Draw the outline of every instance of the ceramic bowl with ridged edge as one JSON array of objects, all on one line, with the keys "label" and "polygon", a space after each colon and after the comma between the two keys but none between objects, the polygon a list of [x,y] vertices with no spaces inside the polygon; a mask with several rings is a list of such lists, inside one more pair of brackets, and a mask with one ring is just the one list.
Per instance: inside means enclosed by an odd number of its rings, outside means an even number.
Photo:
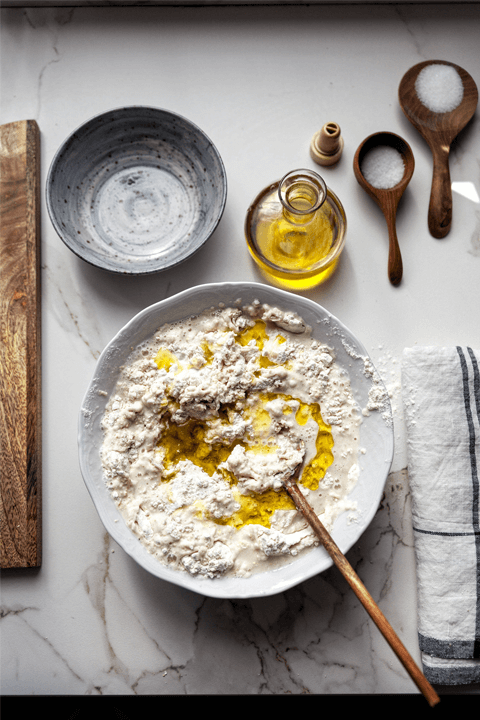
[{"label": "ceramic bowl with ridged edge", "polygon": [[74,131],[57,150],[49,169],[46,188],[46,203],[51,222],[62,241],[79,257],[91,264],[111,272],[129,275],[145,275],[165,270],[181,263],[200,249],[213,233],[221,219],[226,202],[227,186],[225,169],[219,152],[204,132],[189,120],[168,110],[142,106],[132,106],[112,110],[93,117]]},{"label": "ceramic bowl with ridged edge", "polygon": [[[100,423],[109,398],[115,387],[121,368],[134,346],[150,338],[163,323],[180,320],[222,303],[228,306],[240,299],[242,304],[248,304],[255,300],[298,313],[311,328],[313,337],[333,348],[337,362],[348,373],[355,399],[360,410],[367,406],[372,380],[366,368],[370,360],[364,347],[344,325],[326,310],[313,301],[270,286],[254,283],[217,283],[197,286],[146,308],[135,316],[112,340],[101,354],[80,410],[78,439],[80,466],[85,483],[105,528],[120,546],[143,568],[157,577],[209,597],[240,599],[273,595],[284,591],[331,567],[332,561],[323,547],[315,548],[281,568],[252,575],[248,578],[224,577],[212,579],[195,576],[167,567],[150,554],[124,522],[105,483],[100,458],[103,433]],[[360,447],[364,450],[359,457],[360,472],[358,482],[349,497],[358,504],[355,522],[344,513],[334,523],[332,536],[344,554],[354,545],[370,523],[378,509],[393,457],[393,427],[389,402],[382,412],[373,411],[363,415],[360,427]]]}]

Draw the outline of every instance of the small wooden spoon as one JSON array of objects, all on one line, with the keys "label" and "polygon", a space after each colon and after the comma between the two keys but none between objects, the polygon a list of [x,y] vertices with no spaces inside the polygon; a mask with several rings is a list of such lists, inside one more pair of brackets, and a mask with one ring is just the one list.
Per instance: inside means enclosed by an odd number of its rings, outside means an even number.
[{"label": "small wooden spoon", "polygon": [[[398,285],[402,279],[403,271],[403,264],[396,231],[396,213],[399,202],[413,174],[415,164],[413,153],[409,145],[398,135],[388,132],[379,132],[368,136],[359,146],[354,157],[353,167],[355,176],[358,182],[379,206],[385,217],[388,229],[389,239],[388,273],[390,281],[393,285]],[[399,183],[392,188],[384,189],[375,187],[366,180],[361,170],[362,162],[367,152],[377,146],[387,146],[394,147],[403,157],[405,168],[403,177]]]},{"label": "small wooden spoon", "polygon": [[[427,142],[433,155],[433,176],[428,215],[428,225],[431,235],[436,238],[444,238],[451,228],[452,216],[452,196],[449,163],[449,155],[452,141],[473,117],[478,101],[478,90],[472,77],[462,68],[451,62],[432,60],[422,62],[412,67],[403,77],[400,83],[398,93],[400,106],[406,116]],[[428,65],[436,63],[453,66],[460,75],[464,88],[463,99],[457,108],[449,112],[441,113],[433,112],[422,104],[416,93],[415,84],[419,72]]]},{"label": "small wooden spoon", "polygon": [[441,700],[438,695],[423,674],[379,608],[346,558],[342,553],[312,508],[299,488],[295,480],[298,470],[293,476],[284,482],[284,487],[294,502],[297,508],[303,515],[312,527],[335,564],[349,584],[409,674],[432,708]]}]

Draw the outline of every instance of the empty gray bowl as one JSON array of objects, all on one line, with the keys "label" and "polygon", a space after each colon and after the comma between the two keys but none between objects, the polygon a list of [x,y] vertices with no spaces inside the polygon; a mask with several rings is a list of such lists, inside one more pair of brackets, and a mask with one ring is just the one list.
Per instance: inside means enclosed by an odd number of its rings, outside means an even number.
[{"label": "empty gray bowl", "polygon": [[70,135],[55,154],[47,176],[46,203],[53,226],[64,243],[78,256],[89,263],[109,271],[124,274],[149,274],[170,268],[186,260],[204,244],[219,224],[226,202],[226,174],[220,154],[205,133],[187,119],[166,110],[140,106],[112,110],[91,119]]}]

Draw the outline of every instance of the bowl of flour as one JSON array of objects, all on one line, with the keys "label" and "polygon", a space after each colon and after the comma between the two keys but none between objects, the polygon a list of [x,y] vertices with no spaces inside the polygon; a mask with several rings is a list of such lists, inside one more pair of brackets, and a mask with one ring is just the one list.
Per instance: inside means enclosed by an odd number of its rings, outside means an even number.
[{"label": "bowl of flour", "polygon": [[148,307],[133,318],[104,349],[82,403],[79,418],[79,458],[84,481],[106,530],[128,555],[154,576],[208,596],[231,598],[262,597],[282,592],[332,566],[332,561],[283,489],[283,481],[299,468],[299,487],[345,554],[359,538],[377,511],[393,456],[393,425],[388,394],[364,347],[341,322],[316,303],[275,288],[254,283],[220,283],[195,287]]}]

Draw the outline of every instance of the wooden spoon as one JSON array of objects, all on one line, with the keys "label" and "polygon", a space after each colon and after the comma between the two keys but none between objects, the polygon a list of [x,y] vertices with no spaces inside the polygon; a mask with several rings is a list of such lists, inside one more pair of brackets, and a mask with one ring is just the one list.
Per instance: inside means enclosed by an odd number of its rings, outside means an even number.
[{"label": "wooden spoon", "polygon": [[[411,148],[403,139],[394,133],[386,132],[379,132],[369,136],[361,143],[356,152],[353,163],[354,173],[358,182],[380,207],[386,219],[389,238],[388,275],[391,283],[396,286],[400,283],[403,273],[403,264],[396,231],[396,215],[398,204],[413,174],[415,163]],[[366,181],[361,168],[363,159],[368,151],[377,146],[389,146],[394,148],[402,155],[405,166],[404,174],[400,182],[392,188],[384,189],[375,187]]]},{"label": "wooden spoon", "polygon": [[[473,117],[478,101],[478,90],[472,77],[462,68],[451,62],[432,60],[419,63],[408,70],[401,80],[398,93],[400,105],[405,115],[428,143],[433,156],[433,176],[428,215],[428,225],[431,235],[436,238],[444,238],[451,228],[452,216],[452,198],[449,163],[449,155],[452,141]],[[433,112],[422,104],[416,93],[415,84],[418,74],[425,66],[438,63],[453,66],[460,75],[464,88],[464,94],[461,102],[453,111],[442,113]]]},{"label": "wooden spoon", "polygon": [[303,515],[312,527],[335,564],[349,584],[409,674],[412,679],[426,699],[431,707],[437,704],[440,700],[438,695],[423,674],[379,608],[346,558],[342,553],[306,499],[295,481],[296,472],[292,477],[284,482],[284,487],[294,502],[297,508]]}]

